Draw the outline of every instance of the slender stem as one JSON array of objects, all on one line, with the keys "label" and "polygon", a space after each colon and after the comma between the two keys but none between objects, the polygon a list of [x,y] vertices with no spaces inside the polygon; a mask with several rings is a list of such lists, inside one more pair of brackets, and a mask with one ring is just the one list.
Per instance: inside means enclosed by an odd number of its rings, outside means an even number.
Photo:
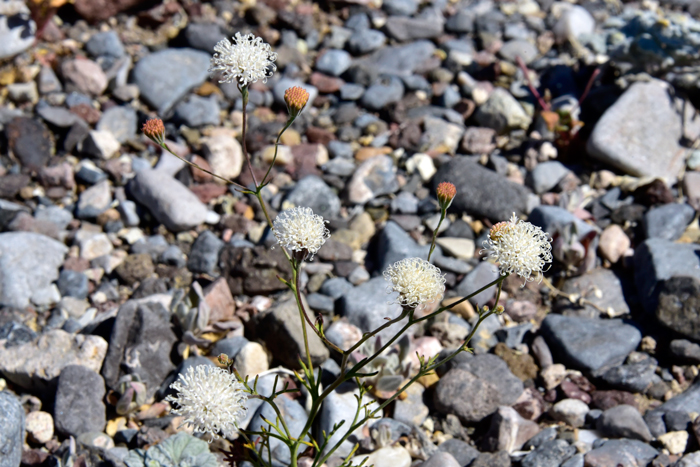
[{"label": "slender stem", "polygon": [[247,115],[247,107],[249,94],[248,93],[248,85],[240,87],[239,85],[239,89],[242,95],[243,102],[242,109],[242,151],[244,155],[247,162],[252,179],[257,191],[259,191],[259,185],[252,166],[251,160],[246,148]]},{"label": "slender stem", "polygon": [[596,68],[592,74],[589,80],[583,93],[578,101],[577,106],[580,107],[582,103],[585,99],[590,91],[594,82],[596,78],[600,73],[601,72],[600,68]]},{"label": "slender stem", "polygon": [[224,177],[218,175],[178,155],[169,148],[165,142],[161,143],[161,147],[167,151],[171,154],[192,167],[197,169],[210,175],[224,182],[229,184],[234,185],[238,188],[243,190],[247,190],[246,188],[239,184],[231,180]]},{"label": "slender stem", "polygon": [[264,187],[266,184],[266,180],[271,171],[272,168],[275,163],[277,157],[279,144],[282,134],[290,127],[294,120],[294,117],[290,117],[285,125],[282,129],[278,134],[275,144],[275,148],[273,158],[261,182],[260,187]]},{"label": "slender stem", "polygon": [[[273,225],[272,221],[270,217],[264,201],[262,198],[261,189],[263,187],[256,187],[256,192],[254,193],[259,202],[260,205],[264,214],[269,227],[272,229]],[[289,255],[287,259],[290,259]]]},{"label": "slender stem", "polygon": [[546,103],[532,83],[529,76],[529,72],[524,62],[520,56],[516,56],[516,60],[517,64],[523,72],[528,87],[535,97],[543,110],[547,111],[551,111],[551,106],[547,103]]},{"label": "slender stem", "polygon": [[306,329],[305,316],[306,316],[301,298],[300,290],[300,282],[299,278],[300,274],[300,266],[301,262],[299,262],[294,269],[293,273],[294,279],[295,296],[299,311],[303,335],[305,350],[307,357],[308,366],[310,374],[313,374],[313,367],[311,354],[309,350],[308,338]]},{"label": "slender stem", "polygon": [[441,209],[441,216],[437,226],[434,231],[433,234],[430,248],[429,253],[427,260],[429,262],[432,254],[435,248],[436,238],[438,234],[438,232],[442,223],[445,218],[446,213],[446,209]]}]

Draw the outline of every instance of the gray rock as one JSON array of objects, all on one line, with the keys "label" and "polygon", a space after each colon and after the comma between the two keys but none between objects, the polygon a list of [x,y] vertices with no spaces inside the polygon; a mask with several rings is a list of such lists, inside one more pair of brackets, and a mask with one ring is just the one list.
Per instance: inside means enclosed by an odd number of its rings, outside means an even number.
[{"label": "gray rock", "polygon": [[308,175],[298,181],[292,190],[285,196],[285,201],[298,206],[308,207],[312,209],[314,213],[321,216],[325,219],[334,219],[339,215],[341,204],[339,197],[320,177],[313,175]]},{"label": "gray rock", "polygon": [[214,23],[189,23],[184,31],[184,35],[187,42],[188,46],[205,52],[212,53],[214,48],[217,43],[226,37],[226,34],[222,32],[220,26]]},{"label": "gray rock", "polygon": [[544,320],[540,331],[549,345],[566,365],[588,372],[595,376],[602,374],[610,368],[621,364],[630,352],[634,350],[641,340],[641,334],[638,329],[619,320],[601,320],[549,314]]},{"label": "gray rock", "polygon": [[177,339],[170,325],[171,314],[160,303],[150,302],[140,304],[134,301],[128,301],[119,308],[110,339],[109,348],[102,369],[102,374],[108,387],[116,390],[119,379],[126,374],[138,375],[146,385],[148,398],[152,396],[168,374],[175,368],[170,359],[172,348]]},{"label": "gray rock", "polygon": [[210,355],[217,356],[222,353],[226,354],[230,358],[235,358],[235,357],[245,345],[249,343],[249,342],[245,337],[241,336],[236,336],[234,337],[222,339],[216,342],[210,351]]},{"label": "gray rock", "polygon": [[85,44],[85,48],[91,56],[95,58],[100,57],[120,58],[126,54],[125,49],[116,31],[107,31],[94,34]]},{"label": "gray rock", "polygon": [[382,9],[390,15],[397,16],[411,16],[415,14],[418,10],[419,3],[414,0],[387,0],[382,2]]},{"label": "gray rock", "polygon": [[333,299],[337,299],[354,288],[352,284],[346,279],[341,277],[334,277],[324,281],[319,291],[322,294],[332,297]]},{"label": "gray rock", "polygon": [[67,436],[77,436],[84,433],[93,431],[100,432],[104,429],[106,422],[106,407],[103,401],[106,392],[104,381],[99,374],[85,367],[78,365],[71,365],[64,368],[58,380],[54,410],[54,422],[57,430]]},{"label": "gray rock", "polygon": [[[396,262],[406,258],[415,257],[426,259],[430,248],[429,245],[418,245],[409,234],[393,221],[388,221],[385,226],[378,234],[377,254],[376,263],[374,268],[376,271],[383,272],[388,267]],[[439,255],[438,247],[436,247],[436,254]]]},{"label": "gray rock", "polygon": [[326,295],[315,293],[307,296],[307,300],[311,309],[317,312],[319,312],[332,315],[334,310],[335,304],[335,299]]},{"label": "gray rock", "polygon": [[431,39],[440,36],[443,32],[443,21],[441,17],[433,18],[404,17],[400,16],[392,16],[388,18],[384,28],[388,36],[398,41],[403,42],[424,39]]},{"label": "gray rock", "polygon": [[693,219],[695,215],[695,210],[688,204],[671,203],[662,206],[650,209],[645,215],[644,220],[645,233],[647,238],[659,238],[672,241],[676,240],[681,237],[687,226]]},{"label": "gray rock", "polygon": [[0,198],[0,229],[5,229],[12,221],[18,214],[23,212],[27,213],[30,211],[27,207],[20,204],[9,201]]},{"label": "gray rock", "polygon": [[352,34],[349,39],[347,45],[349,49],[353,54],[362,55],[372,52],[382,47],[386,42],[386,36],[380,31],[369,29],[358,31]]},{"label": "gray rock", "polygon": [[4,59],[12,57],[28,49],[33,45],[35,40],[36,24],[30,17],[28,9],[26,7],[21,10],[14,13],[0,15],[0,59]]},{"label": "gray rock", "polygon": [[363,106],[371,110],[376,111],[383,109],[387,105],[400,101],[404,94],[404,87],[402,81],[398,78],[394,76],[383,76],[376,82],[367,88],[360,101]]},{"label": "gray rock", "polygon": [[458,416],[463,423],[471,423],[480,421],[497,410],[499,406],[510,406],[516,401],[523,391],[523,383],[511,373],[506,363],[498,357],[492,354],[484,354],[468,359],[446,373],[438,382],[434,396],[435,407],[441,413],[447,414],[452,413]]},{"label": "gray rock", "polygon": [[47,106],[37,107],[37,114],[47,122],[59,128],[68,128],[74,124],[81,122],[83,121],[79,116],[67,109],[62,107]]},{"label": "gray rock", "polygon": [[384,47],[378,50],[369,57],[361,61],[360,65],[374,72],[375,76],[383,73],[395,75],[410,75],[423,66],[432,57],[435,47],[433,43],[429,41],[417,41],[408,44],[397,46]]},{"label": "gray rock", "polygon": [[60,274],[57,283],[60,292],[62,296],[69,296],[81,299],[86,299],[89,292],[89,285],[87,276],[83,273],[78,271],[64,269]]},{"label": "gray rock", "polygon": [[418,206],[419,200],[412,193],[406,192],[401,192],[391,201],[391,208],[393,212],[397,212],[403,214],[416,214],[418,211]]},{"label": "gray rock", "polygon": [[97,125],[97,129],[101,131],[109,131],[120,143],[124,143],[132,139],[136,136],[137,126],[137,117],[136,112],[133,108],[126,106],[114,106],[105,111],[102,115]]},{"label": "gray rock", "polygon": [[523,444],[539,432],[540,429],[536,422],[524,418],[514,409],[510,407],[499,407],[497,411],[491,418],[491,424],[482,444],[484,449],[492,452],[499,451],[504,451],[511,452],[521,450]]},{"label": "gray rock", "polygon": [[[44,209],[38,209],[34,214],[35,219],[52,222],[54,224],[61,230],[65,230],[73,219],[73,217],[71,213],[62,207],[53,205],[55,206],[50,206]],[[0,226],[3,224],[0,220]]]},{"label": "gray rock", "polygon": [[[329,395],[325,400],[320,412],[319,421],[319,428],[329,434],[334,425],[342,420],[346,420],[345,425],[332,436],[329,441],[328,446],[333,446],[340,441],[349,427],[348,424],[353,418],[357,409],[357,401],[359,397],[359,392],[353,383],[345,383]],[[335,452],[339,455],[346,456],[350,453],[354,445],[364,437],[363,432],[363,427],[359,427],[347,440],[345,440]],[[376,409],[378,404],[372,401],[371,397],[365,395],[362,399],[362,404],[368,404],[370,410]],[[381,417],[381,410],[379,414]]]},{"label": "gray rock", "polygon": [[643,465],[647,465],[660,453],[655,449],[642,441],[625,439],[619,440],[608,440],[594,449],[585,454],[585,464],[593,466],[616,466],[621,465],[625,467],[631,467]]},{"label": "gray rock", "polygon": [[599,309],[604,310],[609,317],[616,317],[628,314],[631,310],[625,300],[621,280],[615,273],[608,269],[598,268],[581,276],[569,278],[563,285],[562,291],[567,294],[577,294],[591,304],[585,304],[582,311],[568,300],[565,301],[565,310],[591,317],[597,317],[600,313]]},{"label": "gray rock", "polygon": [[102,181],[107,179],[107,174],[103,170],[98,167],[89,159],[84,159],[77,165],[75,175],[76,179],[89,185],[94,185]]},{"label": "gray rock", "polygon": [[106,179],[86,189],[80,195],[76,209],[76,217],[83,219],[93,219],[109,208],[112,202],[112,194],[110,182]]},{"label": "gray rock", "polygon": [[532,119],[525,112],[520,104],[507,90],[497,87],[491,93],[487,101],[476,110],[474,117],[479,126],[491,128],[500,133],[506,132],[511,129],[527,129],[530,125]]},{"label": "gray rock", "polygon": [[700,340],[700,317],[698,313],[700,306],[700,279],[694,277],[682,276],[672,278],[662,282],[659,286],[659,302],[656,312],[656,316],[660,322],[669,328],[695,340]]},{"label": "gray rock", "polygon": [[0,305],[23,309],[28,306],[33,296],[43,294],[59,276],[58,269],[62,264],[68,248],[60,242],[40,234],[28,232],[7,232],[0,234]]},{"label": "gray rock", "polygon": [[[279,300],[270,308],[258,316],[256,329],[260,337],[266,341],[268,350],[287,367],[298,369],[300,358],[307,362],[306,350],[304,345],[302,324],[300,320],[299,311],[295,299],[287,294],[286,299]],[[329,356],[329,351],[308,323],[304,321],[312,361],[315,366],[324,362]],[[308,304],[304,298],[305,310],[310,313]],[[310,314],[309,319],[315,319]]]},{"label": "gray rock", "polygon": [[219,254],[225,243],[215,234],[211,230],[206,230],[197,238],[192,246],[187,264],[189,270],[195,273],[201,273],[208,274],[213,276],[218,263]]},{"label": "gray rock", "polygon": [[499,55],[512,63],[516,63],[516,57],[520,57],[526,64],[532,62],[539,54],[537,47],[529,41],[518,39],[513,39],[503,44],[503,45],[499,50]]},{"label": "gray rock", "polygon": [[588,141],[587,148],[590,155],[633,176],[663,177],[671,181],[675,180],[684,163],[684,159],[680,154],[685,150],[678,144],[682,133],[681,117],[674,107],[674,103],[665,84],[660,81],[655,80],[648,82],[633,83],[616,102],[607,109],[594,128]]},{"label": "gray rock", "polygon": [[440,183],[446,181],[454,183],[459,187],[450,209],[457,212],[465,212],[474,215],[487,217],[495,222],[502,221],[509,219],[513,213],[524,214],[527,210],[527,200],[530,192],[524,187],[508,180],[504,177],[474,162],[468,157],[457,156],[446,164],[442,165],[434,177],[433,182],[434,188]]},{"label": "gray rock", "polygon": [[637,409],[629,405],[622,404],[606,410],[603,413],[598,419],[596,425],[597,430],[607,437],[637,439],[648,443],[653,438],[643,418]]},{"label": "gray rock", "polygon": [[602,379],[608,383],[613,388],[635,393],[642,392],[651,385],[655,376],[655,371],[658,365],[656,359],[649,358],[640,362],[626,364],[611,368],[602,375]]},{"label": "gray rock", "polygon": [[[496,280],[499,276],[498,268],[494,264],[487,262],[480,262],[472,271],[468,273],[455,289],[459,296],[465,297],[475,292],[490,283]],[[484,305],[495,296],[496,291],[496,287],[491,287],[468,299],[472,304],[480,306]]]},{"label": "gray rock", "polygon": [[700,409],[700,380],[697,380],[682,393],[677,395],[660,406],[645,413],[644,418],[653,436],[658,437],[668,431],[664,420],[667,413],[680,412],[688,414],[697,413]]},{"label": "gray rock", "polygon": [[635,282],[638,294],[642,305],[647,312],[651,313],[656,311],[658,303],[659,292],[662,285],[662,282],[675,276],[688,276],[700,279],[700,245],[694,244],[680,244],[661,239],[649,239],[638,245],[635,251],[634,260]]},{"label": "gray rock", "polygon": [[534,208],[529,214],[528,221],[533,224],[540,227],[551,235],[559,231],[568,224],[575,223],[579,237],[583,237],[596,228],[578,218],[564,208],[557,206],[540,205]]},{"label": "gray rock", "polygon": [[348,199],[351,203],[360,204],[366,203],[376,197],[396,192],[399,188],[398,180],[396,176],[396,168],[391,157],[382,155],[373,157],[365,161],[359,166],[346,186]]},{"label": "gray rock", "polygon": [[569,169],[564,166],[560,161],[548,161],[547,162],[539,163],[528,175],[528,184],[534,189],[535,193],[540,194],[547,192],[556,187],[563,177],[569,173]]},{"label": "gray rock", "polygon": [[[359,100],[365,92],[365,88],[363,86],[352,83],[345,83],[340,89],[340,96],[341,100],[345,100],[354,101]],[[335,142],[343,144],[348,144],[337,141],[332,141],[331,143]]]},{"label": "gray rock", "polygon": [[445,29],[450,32],[457,33],[473,33],[476,14],[473,10],[467,9],[460,9],[446,20]]},{"label": "gray rock", "polygon": [[138,172],[128,187],[136,200],[147,207],[157,220],[165,225],[169,230],[176,231],[188,230],[206,222],[208,215],[208,209],[190,190],[177,180],[167,174],[160,171],[146,169]]},{"label": "gray rock", "polygon": [[510,455],[505,451],[500,451],[496,453],[480,453],[476,459],[468,466],[470,467],[510,467],[512,466]]},{"label": "gray rock", "polygon": [[674,357],[679,358],[685,361],[695,364],[700,364],[700,345],[697,344],[684,339],[676,339],[671,341],[669,348]]},{"label": "gray rock", "polygon": [[[292,400],[284,396],[278,396],[275,401],[286,423],[292,437],[298,438],[300,435],[307,421],[307,415],[304,409],[296,400]],[[263,427],[269,431],[275,431],[266,420],[273,421],[277,419],[277,415],[272,406],[265,402],[257,410],[247,429],[258,431]],[[291,462],[291,454],[288,447],[278,439],[270,437],[270,449],[272,458],[282,464],[287,465]],[[256,435],[251,437],[253,441],[260,438]],[[266,448],[263,458],[266,459],[268,455]]]},{"label": "gray rock", "polygon": [[48,94],[54,92],[61,92],[63,89],[62,85],[56,74],[50,66],[42,66],[37,79],[38,88],[39,92],[43,95]]},{"label": "gray rock", "polygon": [[173,119],[190,127],[194,128],[206,125],[220,125],[220,109],[215,94],[207,98],[196,95],[190,95],[188,98],[178,104],[175,108]]},{"label": "gray rock", "polygon": [[157,110],[160,115],[167,115],[175,104],[181,99],[192,89],[202,84],[209,76],[210,54],[192,49],[182,48],[183,49],[169,48],[148,55],[138,61],[133,70],[132,76],[135,83],[139,88],[141,98]]},{"label": "gray rock", "polygon": [[568,459],[568,460],[561,464],[561,467],[584,467],[584,465],[585,459],[583,454],[575,454],[575,455]]},{"label": "gray rock", "polygon": [[451,154],[455,153],[464,133],[464,127],[460,124],[450,123],[441,118],[426,116],[423,120],[424,130],[419,143],[421,150],[429,153],[433,151],[445,152]]},{"label": "gray rock", "polygon": [[25,412],[19,400],[13,395],[6,391],[0,391],[0,467],[19,467],[21,462],[25,432]]},{"label": "gray rock", "polygon": [[[383,277],[375,277],[364,283],[351,289],[338,299],[337,306],[340,314],[348,319],[350,323],[356,326],[363,332],[368,332],[376,329],[387,322],[385,318],[393,319],[400,315],[402,310],[398,304],[390,303],[390,297],[387,289],[388,285]],[[379,333],[382,339],[392,338],[405,323],[405,319],[392,325]]]},{"label": "gray rock", "polygon": [[443,451],[439,451],[434,453],[431,457],[420,465],[422,467],[460,467],[463,465],[457,461],[453,455],[447,452]]},{"label": "gray rock", "polygon": [[439,445],[438,450],[442,452],[446,452],[452,455],[457,461],[460,466],[468,466],[472,461],[478,457],[479,451],[464,441],[454,438],[447,440]]},{"label": "gray rock", "polygon": [[327,51],[317,59],[315,69],[325,74],[333,76],[339,76],[349,68],[352,62],[352,58],[350,54],[343,50],[332,49]]},{"label": "gray rock", "polygon": [[565,461],[571,457],[576,453],[576,448],[569,445],[564,439],[557,439],[551,441],[545,442],[536,449],[525,456],[521,461],[521,467],[559,467]]}]

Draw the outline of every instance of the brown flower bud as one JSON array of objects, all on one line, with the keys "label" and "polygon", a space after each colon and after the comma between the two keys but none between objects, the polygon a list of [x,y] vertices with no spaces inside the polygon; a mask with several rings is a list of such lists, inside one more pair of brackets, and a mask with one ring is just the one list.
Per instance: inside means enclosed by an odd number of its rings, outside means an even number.
[{"label": "brown flower bud", "polygon": [[299,86],[293,86],[285,91],[284,99],[291,117],[296,117],[304,108],[308,102],[309,98],[309,92]]},{"label": "brown flower bud", "polygon": [[161,145],[163,144],[165,137],[165,130],[164,125],[162,120],[158,118],[149,119],[142,127],[142,131],[145,135],[158,144]]},{"label": "brown flower bud", "polygon": [[455,185],[449,182],[443,182],[438,185],[436,192],[438,200],[440,205],[441,209],[447,209],[451,204],[456,194],[456,189]]}]

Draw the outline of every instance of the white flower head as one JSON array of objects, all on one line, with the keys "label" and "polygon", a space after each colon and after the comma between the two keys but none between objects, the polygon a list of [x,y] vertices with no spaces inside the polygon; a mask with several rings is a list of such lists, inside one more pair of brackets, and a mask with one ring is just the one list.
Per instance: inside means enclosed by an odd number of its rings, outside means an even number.
[{"label": "white flower head", "polygon": [[238,424],[245,418],[247,411],[247,398],[243,384],[239,382],[235,376],[224,369],[207,365],[199,365],[195,367],[190,367],[185,374],[180,374],[178,380],[169,387],[177,391],[177,396],[168,396],[165,400],[178,406],[172,409],[172,413],[183,416],[186,424],[194,427],[194,432],[203,433],[210,433],[217,438],[220,431],[227,439],[238,431]]},{"label": "white flower head", "polygon": [[551,239],[547,233],[543,232],[541,228],[520,219],[513,213],[512,218],[508,221],[497,223],[490,230],[488,240],[484,241],[484,251],[488,254],[486,259],[490,259],[499,264],[500,275],[516,274],[527,282],[536,280],[541,281],[545,265],[552,262],[551,245]]},{"label": "white flower head", "polygon": [[433,302],[442,298],[445,290],[445,278],[439,268],[420,258],[409,258],[399,261],[388,267],[383,274],[386,280],[391,283],[387,292],[399,292],[395,303],[413,308],[421,304]]},{"label": "white flower head", "polygon": [[223,76],[220,82],[238,83],[243,86],[262,80],[263,84],[273,74],[276,69],[274,62],[277,58],[277,54],[271,51],[271,47],[260,38],[250,34],[243,35],[236,33],[232,42],[226,37],[213,48],[216,52],[211,60],[211,65],[209,72],[221,71]]},{"label": "white flower head", "polygon": [[312,209],[307,207],[295,207],[281,212],[276,218],[273,224],[273,232],[280,245],[294,252],[298,252],[304,259],[308,254],[312,258],[322,246],[330,235],[323,217],[313,213]]}]

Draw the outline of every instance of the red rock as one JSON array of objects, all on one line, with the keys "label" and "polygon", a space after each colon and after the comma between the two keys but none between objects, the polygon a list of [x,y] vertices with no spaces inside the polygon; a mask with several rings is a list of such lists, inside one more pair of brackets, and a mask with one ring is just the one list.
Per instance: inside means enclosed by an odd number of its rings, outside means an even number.
[{"label": "red rock", "polygon": [[591,406],[602,410],[606,410],[621,404],[627,404],[639,409],[639,405],[635,396],[631,393],[623,391],[613,390],[606,391],[595,391],[591,393]]},{"label": "red rock", "polygon": [[343,79],[328,76],[321,73],[315,72],[310,76],[310,84],[316,87],[320,93],[334,93],[340,90],[344,83]]},{"label": "red rock", "polygon": [[559,386],[564,394],[568,397],[566,398],[576,399],[580,400],[587,404],[591,403],[591,396],[587,393],[583,391],[574,383],[568,380],[564,380]]},{"label": "red rock", "polygon": [[[201,170],[191,167],[191,169],[194,181],[200,183],[209,182],[213,180],[213,176]],[[206,159],[198,155],[194,155],[190,161],[206,170],[212,171],[211,167]]]},{"label": "red rock", "polygon": [[90,262],[84,258],[74,257],[69,257],[65,261],[63,265],[63,269],[76,271],[78,272],[82,272],[86,270],[90,267]]},{"label": "red rock", "polygon": [[92,125],[96,124],[100,120],[101,112],[93,107],[85,103],[80,103],[70,108],[70,111],[80,117],[86,122]]},{"label": "red rock", "polygon": [[74,7],[76,11],[85,19],[90,22],[97,22],[102,21],[114,16],[118,13],[135,6],[139,4],[142,0],[75,0]]},{"label": "red rock", "polygon": [[190,190],[199,198],[201,202],[205,204],[214,199],[227,193],[228,189],[226,186],[213,183],[208,183],[204,184],[196,185],[190,187]]},{"label": "red rock", "polygon": [[228,321],[233,318],[235,311],[235,302],[225,278],[220,277],[205,289],[205,301],[210,308],[209,323],[215,323],[221,321]]},{"label": "red rock", "polygon": [[43,186],[47,187],[54,186],[61,186],[70,190],[75,187],[75,182],[73,170],[69,163],[63,163],[58,165],[40,168],[39,177],[38,177]]},{"label": "red rock", "polygon": [[312,126],[307,129],[306,135],[310,143],[317,143],[321,144],[326,145],[331,141],[336,139],[336,136],[331,132],[327,130],[317,127]]}]

